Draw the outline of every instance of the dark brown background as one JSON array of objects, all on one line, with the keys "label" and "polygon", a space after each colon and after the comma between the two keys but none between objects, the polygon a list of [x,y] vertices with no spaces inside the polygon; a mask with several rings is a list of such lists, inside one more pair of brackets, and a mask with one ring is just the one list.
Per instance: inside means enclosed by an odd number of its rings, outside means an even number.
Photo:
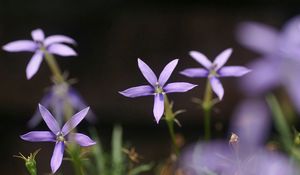
[{"label": "dark brown background", "polygon": [[[225,1],[219,0],[212,1],[208,0],[166,1],[87,0],[83,1],[63,0],[0,0],[0,45],[19,39],[30,39],[30,31],[36,28],[42,28],[47,35],[58,34],[63,34],[73,37],[79,44],[75,49],[79,53],[79,57],[69,58],[57,58],[62,68],[70,72],[71,76],[81,80],[75,86],[99,117],[96,125],[107,149],[113,123],[122,123],[124,127],[125,140],[129,140],[145,157],[145,161],[156,160],[168,155],[169,144],[165,125],[163,121],[157,126],[152,115],[152,106],[153,100],[150,96],[133,99],[126,98],[118,94],[118,91],[137,85],[146,83],[137,67],[137,58],[142,58],[158,74],[171,59],[180,58],[180,63],[169,81],[189,81],[200,86],[185,94],[173,94],[169,97],[175,101],[175,109],[188,109],[179,117],[184,127],[177,129],[188,138],[188,142],[197,140],[197,134],[202,134],[201,110],[196,108],[195,104],[190,101],[192,97],[202,97],[206,80],[191,79],[180,76],[177,72],[187,67],[198,66],[188,55],[189,50],[199,50],[212,59],[220,52],[230,46],[235,50],[228,63],[244,65],[257,55],[238,45],[235,39],[234,33],[236,25],[241,21],[252,20],[272,25],[279,28],[285,21],[299,13],[300,5],[297,1],[263,0],[248,0],[244,1],[234,0]],[[39,154],[38,167],[43,172],[50,170],[49,163],[53,145],[45,144],[24,142],[19,139],[19,135],[29,131],[25,124],[35,110],[39,101],[43,95],[45,88],[51,84],[48,67],[43,63],[37,75],[32,79],[28,81],[25,76],[25,68],[32,54],[28,53],[7,53],[0,50],[0,115],[1,119],[0,130],[1,141],[0,148],[0,164],[1,174],[25,174],[25,170],[21,161],[11,157],[19,152],[27,154],[42,146],[43,152]],[[217,123],[223,122],[223,128],[215,133],[220,136],[227,136],[227,122],[234,107],[244,95],[239,89],[235,78],[222,79],[225,90],[225,97],[223,102],[217,106],[217,110],[214,114],[214,118]],[[84,122],[81,126],[83,132],[87,131],[88,124]],[[45,129],[43,123],[37,129]],[[64,163],[63,168],[69,168]],[[152,151],[157,150],[157,155]]]}]

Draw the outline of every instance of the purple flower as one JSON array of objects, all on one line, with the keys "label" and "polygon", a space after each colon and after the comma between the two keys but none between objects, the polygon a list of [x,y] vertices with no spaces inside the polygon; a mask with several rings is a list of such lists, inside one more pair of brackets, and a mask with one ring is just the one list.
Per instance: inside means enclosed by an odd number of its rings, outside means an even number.
[{"label": "purple flower", "polygon": [[196,86],[198,85],[196,85],[184,82],[177,82],[166,84],[166,83],[171,75],[176,66],[178,62],[178,58],[172,61],[166,65],[158,78],[157,77],[149,66],[140,59],[138,59],[138,65],[140,70],[145,78],[150,84],[151,85],[144,85],[130,88],[120,92],[119,93],[127,97],[131,97],[132,98],[142,96],[154,95],[154,104],[153,113],[157,123],[158,123],[164,112],[164,95],[167,93],[181,92],[185,92],[190,90]]},{"label": "purple flower", "polygon": [[39,104],[39,109],[44,120],[50,130],[51,131],[36,131],[28,132],[20,137],[24,140],[34,142],[55,142],[55,146],[50,165],[51,167],[52,173],[55,173],[60,166],[61,165],[65,147],[65,144],[70,141],[74,141],[81,146],[89,146],[97,144],[87,136],[83,134],[79,133],[72,133],[71,130],[75,128],[84,118],[88,112],[89,106],[71,117],[71,119],[65,123],[63,127],[61,128],[58,123],[52,115],[46,108]]},{"label": "purple flower", "polygon": [[[78,91],[69,85],[68,83],[64,82],[65,83],[61,83],[53,85],[40,102],[42,105],[48,109],[50,109],[56,118],[56,119],[60,125],[61,126],[63,122],[65,114],[65,108],[67,107],[71,107],[76,112],[81,110],[87,107],[86,103],[82,98]],[[42,119],[42,118],[38,109],[30,120],[29,120],[28,125],[31,129],[32,128],[38,125]],[[85,118],[90,122],[94,122],[96,119],[95,115],[90,109],[89,112]]]},{"label": "purple flower", "polygon": [[267,105],[264,100],[258,99],[247,99],[239,104],[234,112],[233,117],[231,121],[231,129],[230,131],[238,135],[240,139],[240,143],[244,150],[248,152],[255,151],[258,147],[262,147],[266,140],[271,128],[271,117],[270,112]]},{"label": "purple flower", "polygon": [[71,38],[63,35],[53,35],[45,38],[44,32],[40,29],[36,29],[31,32],[31,37],[32,35],[33,40],[20,40],[11,42],[3,46],[3,50],[10,52],[20,52],[25,51],[30,52],[34,52],[34,54],[28,64],[26,69],[26,73],[27,79],[31,79],[33,75],[35,75],[39,68],[43,58],[46,51],[49,53],[54,54],[61,56],[75,56],[77,55],[75,51],[67,45],[61,43],[73,44],[73,45],[77,43]]},{"label": "purple flower", "polygon": [[254,22],[245,22],[239,25],[237,29],[237,38],[240,43],[246,47],[262,55],[261,58],[249,64],[249,67],[253,70],[253,74],[249,74],[242,79],[243,88],[247,91],[247,94],[258,95],[279,86],[283,86],[287,91],[297,110],[300,111],[300,92],[299,94],[300,78],[299,76],[300,72],[300,21],[300,16],[293,18],[286,23],[281,31],[278,30],[270,26]]},{"label": "purple flower", "polygon": [[250,153],[244,150],[243,147],[238,147],[234,148],[227,142],[217,141],[197,144],[191,147],[186,149],[181,155],[179,162],[179,166],[186,174],[193,175],[261,175],[294,175],[299,174],[299,170],[295,164],[291,161],[284,155],[280,153],[275,151],[271,151],[261,148],[257,149],[253,152]]},{"label": "purple flower", "polygon": [[225,50],[218,55],[212,63],[205,55],[201,53],[196,51],[192,51],[189,53],[192,58],[196,61],[201,64],[205,68],[189,68],[182,71],[180,73],[185,76],[194,78],[195,77],[208,77],[213,91],[214,91],[220,100],[222,100],[224,94],[224,90],[222,85],[219,79],[219,77],[239,77],[244,75],[251,71],[250,70],[244,67],[240,66],[228,66],[222,67],[226,63],[232,52],[231,48]]}]

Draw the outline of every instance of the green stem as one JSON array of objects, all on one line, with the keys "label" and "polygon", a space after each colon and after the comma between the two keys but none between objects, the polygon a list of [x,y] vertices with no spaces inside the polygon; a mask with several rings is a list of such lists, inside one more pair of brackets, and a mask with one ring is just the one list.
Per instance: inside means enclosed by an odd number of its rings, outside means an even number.
[{"label": "green stem", "polygon": [[269,106],[273,115],[272,114],[275,124],[275,126],[281,136],[281,140],[286,150],[289,151],[291,150],[293,143],[293,138],[287,122],[279,103],[274,95],[270,94],[271,95],[268,95],[266,99]]},{"label": "green stem", "polygon": [[210,124],[211,116],[211,110],[213,105],[212,100],[212,91],[210,83],[208,78],[206,83],[206,87],[204,96],[204,100],[202,104],[203,111],[204,113],[204,134],[205,140],[209,140],[211,136]]},{"label": "green stem", "polygon": [[53,55],[46,51],[44,51],[45,55],[45,59],[52,73],[55,80],[59,83],[61,83],[65,81],[63,77],[60,69]]},{"label": "green stem", "polygon": [[173,144],[173,148],[174,152],[178,157],[179,154],[179,150],[178,146],[176,142],[176,138],[174,128],[174,122],[175,116],[172,110],[172,106],[169,101],[166,95],[163,96],[165,96],[164,100],[165,112],[165,117],[167,124],[170,136]]},{"label": "green stem", "polygon": [[80,148],[76,145],[72,143],[68,145],[68,149],[70,156],[74,169],[76,175],[85,175],[84,166],[80,156]]}]

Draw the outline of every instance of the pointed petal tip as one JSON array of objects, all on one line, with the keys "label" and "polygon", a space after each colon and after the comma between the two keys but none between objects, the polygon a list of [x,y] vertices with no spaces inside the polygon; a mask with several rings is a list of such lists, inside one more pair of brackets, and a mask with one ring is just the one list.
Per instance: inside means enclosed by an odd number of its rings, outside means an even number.
[{"label": "pointed petal tip", "polygon": [[35,74],[30,74],[26,72],[26,76],[27,80],[30,80],[33,76]]}]

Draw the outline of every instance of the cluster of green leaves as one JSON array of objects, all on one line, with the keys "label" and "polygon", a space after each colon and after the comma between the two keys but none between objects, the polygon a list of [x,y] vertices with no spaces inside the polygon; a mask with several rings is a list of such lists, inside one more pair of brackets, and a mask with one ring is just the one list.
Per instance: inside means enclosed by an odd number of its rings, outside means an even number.
[{"label": "cluster of green leaves", "polygon": [[93,175],[138,175],[144,172],[148,171],[152,169],[153,165],[152,163],[144,164],[133,163],[128,156],[124,153],[124,146],[122,136],[122,128],[120,125],[116,125],[113,129],[111,143],[111,153],[104,150],[98,135],[95,129],[91,129],[91,134],[93,138],[97,143],[96,145],[92,147],[92,151],[91,155],[93,160],[86,164],[88,174]]}]

